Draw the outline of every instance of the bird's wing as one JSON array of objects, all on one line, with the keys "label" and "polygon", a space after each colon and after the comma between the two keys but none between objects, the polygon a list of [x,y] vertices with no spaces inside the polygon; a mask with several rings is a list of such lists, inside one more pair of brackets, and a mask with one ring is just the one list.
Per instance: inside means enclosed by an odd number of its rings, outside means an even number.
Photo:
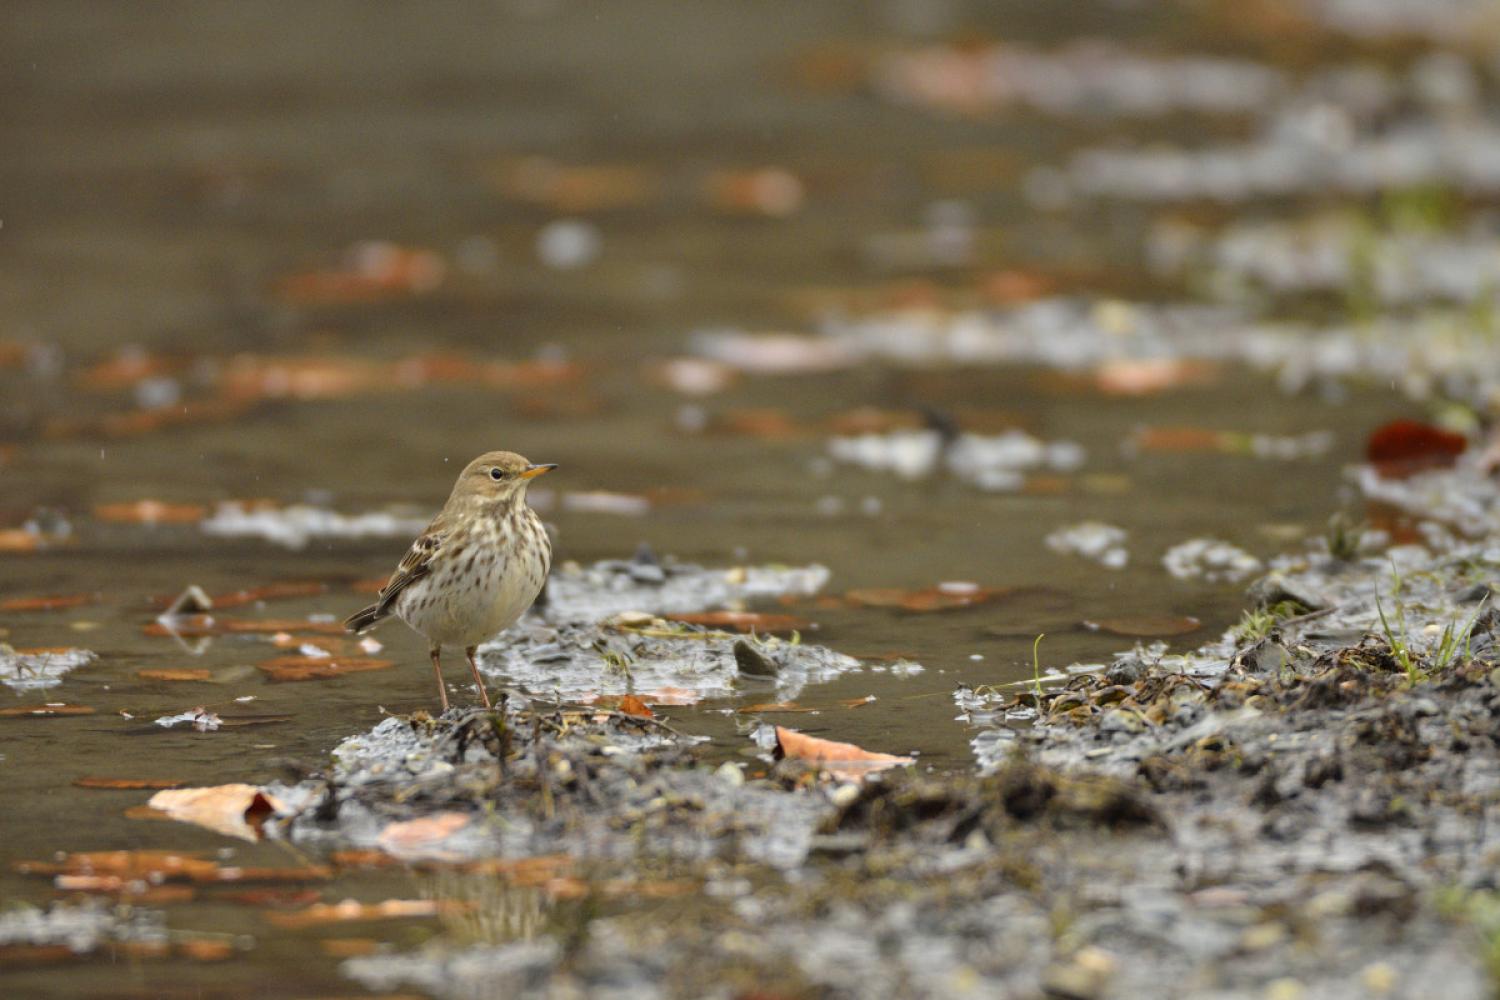
[{"label": "bird's wing", "polygon": [[404,590],[430,573],[434,556],[440,551],[449,532],[440,514],[415,540],[379,593],[376,612],[384,617]]}]

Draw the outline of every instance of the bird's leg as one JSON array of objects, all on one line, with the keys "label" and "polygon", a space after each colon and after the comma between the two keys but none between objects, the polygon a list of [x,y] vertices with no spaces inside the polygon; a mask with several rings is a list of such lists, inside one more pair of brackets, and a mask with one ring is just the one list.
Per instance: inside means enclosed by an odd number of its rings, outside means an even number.
[{"label": "bird's leg", "polygon": [[471,646],[466,648],[465,652],[474,677],[475,683],[481,696],[485,708],[491,708],[492,705],[476,662],[477,646]]},{"label": "bird's leg", "polygon": [[441,646],[435,645],[430,648],[430,655],[438,686],[443,710],[445,712],[450,708],[440,664],[440,658]]}]

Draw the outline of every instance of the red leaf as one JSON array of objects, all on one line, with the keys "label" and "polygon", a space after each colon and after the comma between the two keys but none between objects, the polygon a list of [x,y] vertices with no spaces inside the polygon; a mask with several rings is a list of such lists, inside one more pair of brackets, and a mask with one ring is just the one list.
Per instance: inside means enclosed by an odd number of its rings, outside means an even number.
[{"label": "red leaf", "polygon": [[1404,478],[1425,470],[1451,467],[1467,447],[1467,439],[1461,435],[1429,424],[1403,419],[1385,424],[1372,433],[1366,448],[1367,458],[1381,476],[1387,478]]}]

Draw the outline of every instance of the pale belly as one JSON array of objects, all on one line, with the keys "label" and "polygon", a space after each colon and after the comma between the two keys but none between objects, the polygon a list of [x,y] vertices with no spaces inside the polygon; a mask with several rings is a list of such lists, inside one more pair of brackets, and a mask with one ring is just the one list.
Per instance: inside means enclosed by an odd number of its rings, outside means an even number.
[{"label": "pale belly", "polygon": [[471,570],[461,559],[435,567],[430,575],[412,585],[398,602],[396,613],[413,629],[438,645],[473,646],[493,637],[514,624],[536,599],[545,581],[547,567],[542,558],[503,560],[495,553],[486,552],[478,556]]}]

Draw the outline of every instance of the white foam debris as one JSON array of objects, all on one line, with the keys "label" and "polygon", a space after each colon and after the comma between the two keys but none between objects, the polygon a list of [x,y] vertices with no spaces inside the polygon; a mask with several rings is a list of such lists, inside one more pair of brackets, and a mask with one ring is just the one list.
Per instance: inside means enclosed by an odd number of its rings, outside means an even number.
[{"label": "white foam debris", "polygon": [[1057,529],[1046,536],[1045,543],[1049,549],[1060,554],[1075,555],[1095,561],[1106,568],[1118,570],[1126,567],[1129,555],[1126,545],[1128,534],[1125,529],[1099,521],[1087,521]]},{"label": "white foam debris", "polygon": [[1082,465],[1086,456],[1080,445],[1067,441],[1046,442],[1017,429],[990,436],[964,433],[949,442],[936,430],[902,430],[832,438],[827,445],[833,459],[873,470],[893,472],[901,478],[913,480],[928,477],[942,469],[987,491],[1014,491],[1024,486],[1024,473],[1035,470],[1074,471]]},{"label": "white foam debris", "polygon": [[42,690],[59,685],[66,674],[95,660],[97,656],[93,651],[85,649],[70,649],[55,651],[19,653],[0,643],[0,683],[16,691]]},{"label": "white foam debris", "polygon": [[218,730],[222,724],[222,719],[215,713],[207,711],[204,707],[200,706],[174,716],[164,716],[156,719],[154,724],[167,728],[172,728],[180,724],[189,724],[196,730],[200,732],[206,732]]},{"label": "white foam debris", "polygon": [[1260,571],[1262,567],[1261,561],[1249,553],[1227,542],[1206,538],[1198,538],[1179,543],[1167,551],[1163,558],[1163,564],[1171,575],[1180,579],[1199,579],[1209,582],[1239,582]]},{"label": "white foam debris", "polygon": [[410,537],[422,531],[428,523],[428,518],[389,512],[375,512],[347,515],[323,507],[304,504],[276,507],[252,505],[232,501],[219,504],[211,517],[201,523],[203,532],[219,537],[255,537],[292,549],[304,548],[314,538]]},{"label": "white foam debris", "polygon": [[892,102],[964,114],[1023,106],[1048,114],[1071,116],[1157,116],[1176,112],[1255,113],[1282,96],[1287,87],[1284,75],[1274,68],[1246,60],[1200,56],[1160,57],[1136,53],[1106,42],[1083,41],[1049,52],[1012,44],[996,44],[982,47],[935,45],[891,52],[878,59],[872,69],[874,88]]},{"label": "white foam debris", "polygon": [[1493,299],[1500,284],[1500,217],[1484,212],[1456,232],[1438,231],[1415,222],[1379,230],[1363,217],[1348,212],[1318,215],[1299,221],[1237,221],[1216,231],[1177,222],[1157,224],[1147,240],[1147,259],[1154,272],[1166,276],[1203,275],[1210,293],[1229,302],[1257,294],[1346,293],[1356,291],[1387,307],[1435,300],[1467,303]]}]

